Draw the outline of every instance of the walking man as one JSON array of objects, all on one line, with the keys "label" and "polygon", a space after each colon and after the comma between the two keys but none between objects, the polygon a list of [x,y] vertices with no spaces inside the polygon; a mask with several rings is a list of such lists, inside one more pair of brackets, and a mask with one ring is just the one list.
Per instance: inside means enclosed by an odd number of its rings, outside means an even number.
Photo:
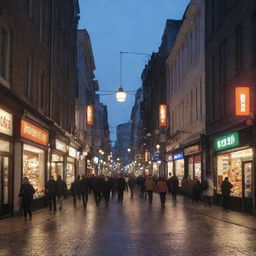
[{"label": "walking man", "polygon": [[179,187],[179,181],[176,175],[174,174],[168,181],[168,186],[169,190],[172,195],[173,201],[176,202],[176,199]]},{"label": "walking man", "polygon": [[56,192],[58,207],[61,212],[62,208],[62,205],[65,194],[66,196],[67,190],[67,186],[65,181],[63,181],[60,175],[57,176],[56,187]]},{"label": "walking man", "polygon": [[84,209],[85,208],[86,208],[88,200],[88,196],[90,189],[90,181],[88,177],[85,177],[85,175],[82,175],[82,178],[79,183],[79,188],[81,195]]},{"label": "walking man", "polygon": [[25,219],[26,222],[27,220],[27,214],[29,214],[29,220],[33,219],[32,218],[31,206],[33,199],[33,195],[35,194],[35,190],[31,184],[30,183],[27,177],[24,177],[23,179],[23,183],[20,190],[19,196],[21,196],[22,200],[22,207]]},{"label": "walking man", "polygon": [[145,189],[148,195],[148,198],[149,204],[152,204],[153,196],[153,192],[155,188],[155,184],[156,185],[154,180],[152,176],[150,175],[148,175],[145,181],[144,186],[145,184]]},{"label": "walking man", "polygon": [[56,210],[56,180],[55,182],[54,178],[52,174],[50,177],[50,179],[46,184],[46,192],[48,197],[49,207],[50,211],[52,211],[52,207],[55,212]]},{"label": "walking man", "polygon": [[118,200],[121,205],[123,202],[123,195],[125,190],[128,191],[128,188],[124,178],[121,175],[118,179],[117,185],[118,191]]},{"label": "walking man", "polygon": [[233,187],[233,186],[229,181],[228,177],[225,177],[225,178],[221,185],[221,189],[223,198],[223,209],[224,211],[228,211],[229,207],[230,196],[231,190]]}]

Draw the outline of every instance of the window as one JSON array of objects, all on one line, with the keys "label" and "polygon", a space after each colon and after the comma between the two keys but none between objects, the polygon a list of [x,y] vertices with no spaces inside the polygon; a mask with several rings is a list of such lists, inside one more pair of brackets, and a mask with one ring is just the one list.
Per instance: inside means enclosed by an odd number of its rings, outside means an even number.
[{"label": "window", "polygon": [[222,42],[220,46],[220,83],[223,87],[224,82],[225,84],[226,79],[226,75],[227,61],[227,56],[226,49],[227,51],[226,44],[226,40]]},{"label": "window", "polygon": [[212,80],[211,78],[212,82],[211,86],[212,92],[211,98],[212,100],[212,121],[214,121],[216,117],[215,108],[215,104],[216,106],[215,102],[216,98],[215,93],[215,85],[216,87],[215,80],[215,74],[216,76],[215,72],[216,74],[215,69],[215,56],[212,56],[212,64],[211,62],[212,70]]},{"label": "window", "polygon": [[237,72],[242,68],[243,64],[243,25],[242,23],[238,25],[236,29],[236,66]]},{"label": "window", "polygon": [[27,7],[28,15],[31,20],[32,16],[32,10],[33,6],[32,8],[33,4],[32,6],[33,0],[27,0]]},{"label": "window", "polygon": [[40,109],[42,109],[43,111],[44,107],[44,74],[42,73],[40,73],[39,82],[39,88],[38,92],[39,96],[38,95],[39,104],[38,104]]},{"label": "window", "polygon": [[30,99],[31,97],[31,91],[32,69],[32,62],[30,58],[28,56],[26,59],[26,73],[25,90],[25,95],[27,99]]},{"label": "window", "polygon": [[[0,24],[0,78],[1,78],[8,82],[10,81],[10,35],[8,31],[3,27]],[[9,83],[8,86],[9,88]]]}]

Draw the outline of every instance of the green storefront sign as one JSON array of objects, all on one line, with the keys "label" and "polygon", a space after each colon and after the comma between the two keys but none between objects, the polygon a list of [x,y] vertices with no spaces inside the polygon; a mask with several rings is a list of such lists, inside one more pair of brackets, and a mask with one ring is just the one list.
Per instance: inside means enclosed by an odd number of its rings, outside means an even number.
[{"label": "green storefront sign", "polygon": [[214,150],[217,151],[223,150],[234,147],[239,146],[239,134],[238,132],[235,132],[228,134],[221,137],[215,139],[214,142]]}]

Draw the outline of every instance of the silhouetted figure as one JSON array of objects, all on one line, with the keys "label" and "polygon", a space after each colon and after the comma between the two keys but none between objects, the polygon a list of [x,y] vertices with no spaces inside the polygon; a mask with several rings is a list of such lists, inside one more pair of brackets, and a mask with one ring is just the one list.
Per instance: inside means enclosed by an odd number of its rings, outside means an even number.
[{"label": "silhouetted figure", "polygon": [[128,188],[124,178],[121,176],[120,176],[117,181],[118,195],[118,200],[121,205],[123,202],[123,195],[125,190],[128,191]]},{"label": "silhouetted figure", "polygon": [[62,210],[62,206],[64,197],[66,196],[67,190],[67,185],[65,181],[63,181],[60,175],[57,176],[56,187],[56,191],[57,201],[59,209],[60,210]]},{"label": "silhouetted figure", "polygon": [[29,220],[33,219],[32,218],[31,206],[33,199],[33,194],[35,193],[35,189],[33,187],[29,182],[28,178],[26,177],[23,178],[23,183],[21,186],[19,196],[21,196],[22,200],[22,207],[25,219],[26,222],[27,220],[27,214],[29,214]]},{"label": "silhouetted figure", "polygon": [[55,212],[56,210],[56,189],[57,191],[56,180],[55,182],[54,178],[52,174],[50,177],[50,179],[46,184],[46,188],[47,198],[48,196],[49,207],[50,211],[52,211],[52,207]]},{"label": "silhouetted figure", "polygon": [[79,183],[79,188],[83,204],[83,207],[86,208],[88,200],[88,195],[90,191],[90,181],[89,177],[85,177],[85,175],[83,175]]},{"label": "silhouetted figure", "polygon": [[111,184],[110,178],[107,175],[104,179],[102,193],[102,195],[105,200],[105,206],[108,207],[110,198]]},{"label": "silhouetted figure", "polygon": [[221,189],[223,198],[223,210],[228,211],[229,207],[230,196],[231,190],[233,187],[233,186],[229,181],[228,177],[225,177],[225,178],[221,185]]}]

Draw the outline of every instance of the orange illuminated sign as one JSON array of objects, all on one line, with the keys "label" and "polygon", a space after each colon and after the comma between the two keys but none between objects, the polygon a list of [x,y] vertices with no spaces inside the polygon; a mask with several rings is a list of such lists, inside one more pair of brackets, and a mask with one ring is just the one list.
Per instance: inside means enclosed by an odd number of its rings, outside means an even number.
[{"label": "orange illuminated sign", "polygon": [[147,150],[145,153],[145,161],[148,161],[149,159],[149,155]]},{"label": "orange illuminated sign", "polygon": [[49,133],[28,122],[23,120],[21,122],[21,137],[28,139],[37,143],[40,144],[47,146],[48,145],[49,137]]},{"label": "orange illuminated sign", "polygon": [[245,116],[250,114],[250,88],[248,87],[237,87],[235,88],[236,106],[236,115],[239,116]]},{"label": "orange illuminated sign", "polygon": [[160,127],[166,127],[167,125],[167,106],[166,104],[163,104],[159,105],[159,121]]},{"label": "orange illuminated sign", "polygon": [[88,126],[92,126],[94,123],[94,109],[92,105],[88,105],[86,109],[86,123]]}]

